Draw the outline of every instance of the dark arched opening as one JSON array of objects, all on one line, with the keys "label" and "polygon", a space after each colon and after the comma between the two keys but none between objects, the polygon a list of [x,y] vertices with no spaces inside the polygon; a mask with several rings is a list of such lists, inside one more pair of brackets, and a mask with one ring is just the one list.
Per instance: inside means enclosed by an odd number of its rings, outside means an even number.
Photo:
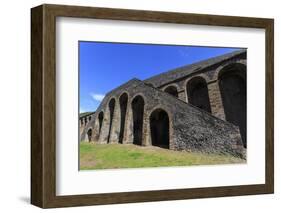
[{"label": "dark arched opening", "polygon": [[119,99],[120,109],[121,114],[120,125],[120,126],[119,143],[123,143],[124,131],[126,115],[127,108],[128,96],[125,92]]},{"label": "dark arched opening", "polygon": [[170,86],[168,87],[164,90],[164,91],[178,98],[178,91],[176,87],[174,86]]},{"label": "dark arched opening", "polygon": [[234,64],[226,67],[220,72],[219,79],[219,83],[225,115],[226,120],[230,122],[239,127],[240,133],[242,138],[243,144],[245,148],[247,147],[246,136],[246,67],[241,64]]},{"label": "dark arched opening", "polygon": [[101,111],[98,116],[99,126],[99,130],[98,135],[100,135],[103,122],[104,115],[105,114]]},{"label": "dark arched opening", "polygon": [[109,143],[111,133],[112,125],[113,118],[114,114],[115,104],[115,99],[111,99],[109,103],[110,120],[109,127],[109,132],[107,142]]},{"label": "dark arched opening", "polygon": [[135,97],[132,102],[133,120],[133,143],[137,145],[142,145],[143,124],[144,103],[144,99],[139,95]]},{"label": "dark arched opening", "polygon": [[195,77],[189,81],[186,87],[188,98],[188,102],[193,105],[204,110],[208,112],[211,112],[209,97],[207,84],[204,78],[200,77]]},{"label": "dark arched opening", "polygon": [[87,131],[88,141],[91,142],[92,140],[92,129],[90,129]]},{"label": "dark arched opening", "polygon": [[152,145],[154,146],[158,146],[160,147],[169,149],[169,118],[167,112],[161,109],[157,109],[153,111],[150,116],[150,128]]}]

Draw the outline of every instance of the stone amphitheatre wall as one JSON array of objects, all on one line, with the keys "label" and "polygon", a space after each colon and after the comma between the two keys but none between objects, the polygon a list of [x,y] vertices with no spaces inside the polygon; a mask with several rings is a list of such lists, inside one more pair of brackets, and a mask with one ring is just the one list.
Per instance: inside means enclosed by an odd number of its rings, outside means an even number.
[{"label": "stone amphitheatre wall", "polygon": [[167,72],[143,81],[136,79],[131,80],[108,93],[91,119],[84,128],[80,136],[81,140],[94,142],[103,144],[110,143],[120,143],[127,144],[131,143],[144,146],[155,145],[175,150],[200,151],[207,153],[226,153],[245,158],[246,138],[246,51],[239,51],[234,53],[228,54],[222,56]]},{"label": "stone amphitheatre wall", "polygon": [[[202,110],[176,98],[173,96],[150,86],[138,80],[134,79],[106,96],[98,110],[96,111],[94,119],[89,123],[87,128],[91,129],[93,141],[100,143],[133,143],[145,146],[153,145],[151,127],[151,117],[153,112],[160,110],[167,114],[169,123],[167,128],[169,133],[168,138],[169,143],[168,148],[174,150],[199,151],[210,153],[226,153],[241,157],[245,154],[238,128],[237,127],[214,116]],[[138,136],[134,127],[134,114],[132,105],[135,99],[141,97],[143,100],[143,109],[141,135],[138,142],[133,139]],[[127,107],[123,132],[120,132],[121,122],[119,98],[125,93],[128,95]],[[109,104],[113,99],[115,103],[114,111],[111,116]],[[97,117],[101,113],[104,115],[102,125]],[[87,140],[86,130],[81,137]],[[120,141],[120,134],[123,134],[122,141]],[[160,146],[163,144],[156,144]]]}]

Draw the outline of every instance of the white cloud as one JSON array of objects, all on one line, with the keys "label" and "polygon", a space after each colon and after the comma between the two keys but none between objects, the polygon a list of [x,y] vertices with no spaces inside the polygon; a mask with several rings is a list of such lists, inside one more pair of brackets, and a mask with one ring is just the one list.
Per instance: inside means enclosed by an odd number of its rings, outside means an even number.
[{"label": "white cloud", "polygon": [[105,96],[106,95],[100,94],[98,94],[92,93],[91,96],[95,101],[97,101],[101,102]]}]

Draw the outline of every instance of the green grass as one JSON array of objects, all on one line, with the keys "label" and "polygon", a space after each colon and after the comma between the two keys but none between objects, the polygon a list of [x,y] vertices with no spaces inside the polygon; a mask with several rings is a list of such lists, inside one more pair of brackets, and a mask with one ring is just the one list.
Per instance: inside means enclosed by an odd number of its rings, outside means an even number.
[{"label": "green grass", "polygon": [[206,165],[223,164],[246,163],[246,161],[229,155],[207,154],[175,151],[164,149],[157,147],[145,147],[129,144],[98,144],[82,142],[80,144],[80,170],[103,169],[126,168],[158,167],[175,166]]}]

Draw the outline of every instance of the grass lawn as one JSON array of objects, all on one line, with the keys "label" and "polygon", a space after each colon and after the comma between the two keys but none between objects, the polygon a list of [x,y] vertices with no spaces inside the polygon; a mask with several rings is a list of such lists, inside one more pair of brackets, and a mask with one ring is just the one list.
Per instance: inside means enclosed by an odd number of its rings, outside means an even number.
[{"label": "grass lawn", "polygon": [[195,153],[176,151],[169,150],[157,147],[145,147],[129,144],[97,144],[85,142],[80,142],[80,170],[103,169],[126,168],[157,167],[174,166],[204,165],[221,164],[246,163],[245,160],[228,155],[208,154],[199,153]]}]

